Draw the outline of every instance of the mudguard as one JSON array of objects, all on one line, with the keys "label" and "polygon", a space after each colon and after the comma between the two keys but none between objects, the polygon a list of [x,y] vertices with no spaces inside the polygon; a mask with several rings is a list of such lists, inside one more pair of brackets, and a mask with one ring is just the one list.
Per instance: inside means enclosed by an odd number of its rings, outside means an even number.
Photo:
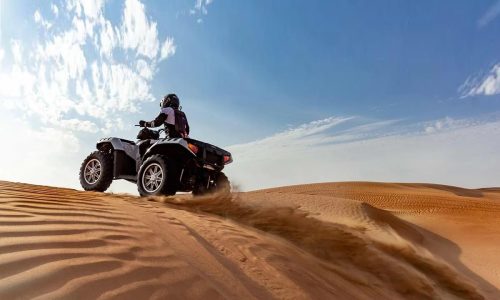
[{"label": "mudguard", "polygon": [[113,159],[114,163],[113,172],[113,179],[124,179],[135,182],[138,169],[141,161],[139,147],[134,142],[118,138],[113,137],[109,138],[104,138],[98,141],[96,148],[101,151],[113,150]]},{"label": "mudguard", "polygon": [[117,150],[125,152],[125,154],[131,158],[136,162],[139,158],[140,160],[139,148],[134,142],[114,137],[109,137],[111,138],[104,138],[99,140],[96,146],[98,150],[102,150],[102,149],[106,144],[111,145],[111,146],[113,150]]},{"label": "mudguard", "polygon": [[187,160],[192,158],[196,158],[196,154],[191,151],[188,146],[188,142],[182,138],[165,138],[159,140],[150,147],[143,156],[143,160],[150,156],[154,154],[161,154],[169,156],[173,158],[177,157],[183,160]]}]

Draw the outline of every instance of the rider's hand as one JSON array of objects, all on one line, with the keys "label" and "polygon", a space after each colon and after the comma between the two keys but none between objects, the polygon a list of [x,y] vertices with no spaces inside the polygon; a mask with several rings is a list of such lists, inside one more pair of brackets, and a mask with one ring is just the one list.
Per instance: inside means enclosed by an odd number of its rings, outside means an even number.
[{"label": "rider's hand", "polygon": [[142,127],[148,127],[146,125],[146,121],[142,120],[139,121],[139,126]]}]

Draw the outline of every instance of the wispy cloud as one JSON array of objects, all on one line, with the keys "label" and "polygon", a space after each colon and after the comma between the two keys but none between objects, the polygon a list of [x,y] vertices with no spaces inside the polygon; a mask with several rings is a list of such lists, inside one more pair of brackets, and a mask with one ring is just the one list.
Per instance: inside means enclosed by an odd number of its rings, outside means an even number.
[{"label": "wispy cloud", "polygon": [[158,54],[159,48],[158,34],[156,22],[149,20],[145,12],[145,8],[144,4],[136,0],[129,0],[125,2],[125,8],[123,14],[122,23],[120,29],[122,45],[125,49],[129,49],[136,51],[136,55],[142,55],[154,60]]},{"label": "wispy cloud", "polygon": [[51,10],[55,17],[58,17],[59,13],[59,7],[56,5],[52,3],[51,6]]},{"label": "wispy cloud", "polygon": [[421,123],[404,125],[399,121],[381,121],[358,124],[359,118],[331,118],[305,124],[278,134],[253,142],[229,147],[235,159],[234,164],[228,167],[227,172],[235,183],[247,190],[276,186],[317,182],[358,180],[381,181],[431,182],[469,186],[479,186],[498,185],[500,178],[497,171],[500,165],[496,149],[500,148],[500,121],[493,121],[444,119]]},{"label": "wispy cloud", "polygon": [[497,2],[490,6],[486,12],[481,16],[477,23],[479,28],[483,27],[487,25],[500,15],[500,1],[497,1]]},{"label": "wispy cloud", "polygon": [[213,4],[213,0],[195,0],[195,3],[193,8],[189,10],[189,14],[197,17],[197,21],[198,23],[202,23],[203,22],[202,15],[207,15],[208,13],[208,7],[212,2]]},{"label": "wispy cloud", "polygon": [[52,23],[49,22],[44,19],[39,10],[36,10],[34,14],[34,19],[35,23],[39,24],[47,29],[49,29],[52,27]]},{"label": "wispy cloud", "polygon": [[176,47],[174,43],[174,39],[172,38],[167,38],[163,44],[161,49],[160,60],[166,59],[175,54],[176,50]]},{"label": "wispy cloud", "polygon": [[191,14],[195,14],[198,12],[205,15],[209,13],[208,12],[207,7],[214,1],[212,0],[196,0],[194,7],[190,12]]},{"label": "wispy cloud", "polygon": [[486,75],[474,76],[469,77],[459,88],[459,92],[462,97],[476,96],[479,95],[490,96],[500,94],[500,62],[499,64],[494,65],[491,69]]},{"label": "wispy cloud", "polygon": [[473,126],[476,126],[484,123],[485,122],[480,120],[464,119],[454,119],[449,117],[445,117],[445,118],[428,122],[422,123],[423,126],[426,133],[432,134],[433,133],[437,133],[447,131],[460,129]]}]

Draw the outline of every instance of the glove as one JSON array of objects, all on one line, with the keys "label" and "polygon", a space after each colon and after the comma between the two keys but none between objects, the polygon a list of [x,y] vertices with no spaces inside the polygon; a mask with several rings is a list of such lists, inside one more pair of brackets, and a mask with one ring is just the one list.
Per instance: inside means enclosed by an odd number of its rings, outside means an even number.
[{"label": "glove", "polygon": [[139,122],[139,126],[142,127],[147,127],[146,124],[147,122],[143,120],[140,120]]}]

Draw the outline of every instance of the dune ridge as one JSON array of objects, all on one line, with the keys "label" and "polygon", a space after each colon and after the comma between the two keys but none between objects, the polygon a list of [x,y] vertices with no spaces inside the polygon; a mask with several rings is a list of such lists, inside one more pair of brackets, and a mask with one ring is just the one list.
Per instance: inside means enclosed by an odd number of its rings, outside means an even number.
[{"label": "dune ridge", "polygon": [[473,215],[494,216],[500,209],[500,195],[496,189],[471,190],[422,184],[337,183],[288,187],[228,195],[215,195],[193,199],[189,196],[141,198],[124,195],[104,194],[4,182],[0,182],[0,299],[66,299],[70,298],[115,299],[163,299],[167,297],[190,298],[295,299],[344,298],[369,299],[380,296],[389,299],[485,299],[500,296],[494,276],[486,279],[460,261],[454,244],[432,231],[428,218],[447,214],[464,218],[471,210]]}]

